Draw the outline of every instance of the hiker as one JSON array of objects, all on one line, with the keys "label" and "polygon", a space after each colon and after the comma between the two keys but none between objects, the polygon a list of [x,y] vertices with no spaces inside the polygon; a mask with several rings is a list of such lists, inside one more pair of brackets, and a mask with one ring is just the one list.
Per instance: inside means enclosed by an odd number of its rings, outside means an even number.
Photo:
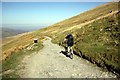
[{"label": "hiker", "polygon": [[68,55],[73,55],[73,52],[72,47],[74,43],[74,39],[72,34],[70,33],[68,33],[65,38],[64,41],[64,42],[67,41],[67,49]]}]

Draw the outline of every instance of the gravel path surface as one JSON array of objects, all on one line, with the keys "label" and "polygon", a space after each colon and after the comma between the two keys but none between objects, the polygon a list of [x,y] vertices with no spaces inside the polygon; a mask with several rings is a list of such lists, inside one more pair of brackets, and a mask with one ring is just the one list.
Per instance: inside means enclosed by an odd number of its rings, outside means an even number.
[{"label": "gravel path surface", "polygon": [[47,40],[43,42],[44,48],[42,49],[37,53],[35,53],[29,56],[26,56],[22,62],[22,64],[24,68],[19,71],[20,77],[23,78],[112,78],[110,77],[114,78],[116,77],[115,75],[109,72],[105,71],[104,71],[95,65],[94,65],[87,61],[74,55],[72,60],[71,58],[70,60],[70,58],[65,56],[64,54],[58,52],[63,51],[64,51],[64,48],[52,43],[50,38],[47,37]]}]

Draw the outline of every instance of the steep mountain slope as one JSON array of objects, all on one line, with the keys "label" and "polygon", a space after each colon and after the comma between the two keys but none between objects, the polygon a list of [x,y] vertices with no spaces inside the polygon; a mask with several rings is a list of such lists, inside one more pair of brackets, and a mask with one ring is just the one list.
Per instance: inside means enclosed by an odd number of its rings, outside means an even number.
[{"label": "steep mountain slope", "polygon": [[118,11],[118,3],[107,3],[109,4],[105,4],[101,6],[99,6],[93,9],[83,13],[79,15],[73,17],[69,19],[67,19],[63,21],[53,25],[48,28],[50,30],[46,30],[50,32],[52,31],[53,33],[53,29],[56,30],[60,30],[61,31],[69,28],[80,24],[84,23],[88,21],[95,20],[100,17],[103,16],[107,15],[108,14],[113,12]]},{"label": "steep mountain slope", "polygon": [[105,67],[109,70],[114,72],[115,71],[119,73],[120,69],[119,64],[120,66],[119,60],[118,47],[119,41],[118,36],[120,36],[120,30],[118,26],[118,17],[119,13],[118,8],[118,3],[107,3],[107,4],[100,6],[96,7],[96,8],[81,14],[65,20],[61,22],[57,23],[46,28],[41,29],[37,31],[26,34],[15,36],[13,39],[9,41],[9,40],[4,41],[3,45],[3,60],[4,60],[13,53],[18,51],[32,44],[33,44],[33,40],[34,38],[38,38],[39,41],[43,39],[44,36],[48,36],[52,38],[54,43],[58,43],[63,41],[63,39],[67,33],[71,32],[74,35],[75,39],[75,43],[74,48],[75,54],[76,54],[86,59],[87,59],[93,63],[97,64],[99,66]]},{"label": "steep mountain slope", "polygon": [[98,64],[96,65],[101,66],[108,69],[108,70],[114,72],[115,70],[118,74],[120,70],[119,64],[120,66],[119,58],[120,54],[119,56],[118,47],[119,43],[120,29],[118,23],[118,17],[119,13],[118,8],[118,4],[116,3],[109,3],[104,5],[103,5],[79,15],[64,21],[56,24],[51,27],[44,29],[46,30],[45,32],[46,34],[49,33],[48,35],[49,35],[53,38],[53,42],[58,43],[63,41],[63,39],[67,33],[72,32],[75,38],[75,42],[74,49],[77,55],[78,55],[86,59],[87,59],[93,63]]}]

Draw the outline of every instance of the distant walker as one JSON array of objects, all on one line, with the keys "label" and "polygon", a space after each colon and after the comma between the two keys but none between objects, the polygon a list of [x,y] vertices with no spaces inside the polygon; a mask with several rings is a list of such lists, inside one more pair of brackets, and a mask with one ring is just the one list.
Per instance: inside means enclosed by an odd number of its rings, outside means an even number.
[{"label": "distant walker", "polygon": [[38,39],[35,38],[34,41],[34,43],[38,43]]}]

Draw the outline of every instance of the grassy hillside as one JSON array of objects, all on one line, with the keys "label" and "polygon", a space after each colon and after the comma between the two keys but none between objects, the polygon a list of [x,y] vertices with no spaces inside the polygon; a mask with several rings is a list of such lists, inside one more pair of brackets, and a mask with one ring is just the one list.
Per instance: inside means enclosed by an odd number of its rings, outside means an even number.
[{"label": "grassy hillside", "polygon": [[44,37],[43,37],[42,33],[39,32],[39,34],[36,30],[36,32],[31,32],[20,34],[19,35],[4,39],[3,41],[2,48],[3,57],[2,57],[4,61],[7,57],[10,57],[8,56],[15,52],[17,52],[33,44],[34,37],[35,38],[37,38],[40,43],[41,41]]},{"label": "grassy hillside", "polygon": [[37,53],[43,46],[40,41],[39,43],[28,47],[23,49],[16,52],[13,53],[15,54],[11,54],[7,59],[2,62],[2,70],[3,72],[11,70],[9,71],[13,71],[9,74],[5,74],[3,73],[2,77],[5,78],[12,78],[19,77],[18,73],[15,72],[20,69],[16,67],[21,64],[21,62],[24,58],[26,56],[32,54],[32,53],[37,54]]},{"label": "grassy hillside", "polygon": [[120,71],[120,64],[119,59],[120,55],[118,51],[119,42],[120,38],[119,40],[120,33],[120,29],[118,25],[118,15],[116,14],[113,15],[99,20],[90,24],[84,26],[84,30],[85,30],[83,34],[79,32],[79,31],[83,29],[82,27],[80,30],[76,30],[77,34],[76,32],[76,37],[81,37],[78,39],[76,38],[76,43],[74,49],[75,50],[81,55],[79,56],[81,56],[87,59],[93,63],[97,63],[98,67],[99,66],[105,67],[111,71],[116,71],[116,72]]},{"label": "grassy hillside", "polygon": [[[42,44],[42,40],[44,40],[44,38],[41,33],[40,35],[37,30],[36,32],[31,32],[20,34],[19,35],[8,38],[7,38],[3,41],[2,48],[2,52],[3,50],[2,55],[3,53],[2,60],[2,71],[3,73],[10,70],[11,71],[13,72],[9,73],[11,74],[3,74],[2,77],[5,78],[15,77],[19,77],[18,73],[16,73],[16,70],[19,70],[15,68],[19,65],[20,65],[21,62],[26,55],[29,55],[33,53],[34,52],[38,52],[41,48],[42,50],[43,45]],[[33,38],[37,38],[38,39],[38,43],[36,44],[34,44],[33,40],[35,39]],[[15,70],[13,71],[11,70]]]},{"label": "grassy hillside", "polygon": [[67,33],[71,32],[75,38],[75,41],[74,50],[76,54],[98,65],[99,66],[104,67],[111,71],[114,71],[119,72],[120,70],[119,64],[120,66],[118,50],[119,40],[120,40],[118,36],[120,36],[120,29],[118,26],[118,14],[119,16],[118,7],[118,3],[108,3],[101,6],[95,7],[97,8],[88,11],[79,15],[75,16],[71,18],[47,27],[34,32],[28,33],[10,38],[7,39],[3,41],[3,60],[7,59],[11,54],[21,50],[32,44],[33,44],[33,40],[34,38],[38,38],[40,42],[44,37],[45,36],[49,36],[53,39],[52,42],[57,43],[61,42],[64,38]]},{"label": "grassy hillside", "polygon": [[53,25],[48,28],[44,29],[48,31],[47,32],[57,33],[56,29],[57,31],[58,29],[60,33],[61,32],[74,26],[79,25],[88,21],[94,20],[98,18],[99,17],[104,16],[117,10],[118,10],[118,4],[116,3],[108,3],[101,6],[98,6],[98,7],[83,13],[79,15],[73,17],[69,19],[67,19],[63,21]]},{"label": "grassy hillside", "polygon": [[70,32],[74,35],[75,39],[74,52],[75,50],[76,54],[88,60],[93,63],[97,64],[99,66],[106,68],[110,71],[119,73],[120,69],[120,65],[119,58],[120,56],[118,51],[120,31],[120,28],[118,24],[118,15],[120,14],[118,11],[118,4],[116,3],[110,3],[103,5],[79,15],[71,18],[69,19],[54,25],[45,29],[46,30],[45,34],[46,33],[48,32],[53,39],[53,42],[56,43],[62,42],[66,34]]}]

